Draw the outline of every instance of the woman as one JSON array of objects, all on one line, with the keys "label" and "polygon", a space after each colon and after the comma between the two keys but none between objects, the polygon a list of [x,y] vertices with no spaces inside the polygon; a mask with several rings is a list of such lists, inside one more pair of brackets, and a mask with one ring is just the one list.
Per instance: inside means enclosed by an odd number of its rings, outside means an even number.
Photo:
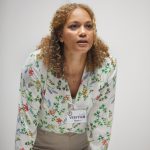
[{"label": "woman", "polygon": [[106,150],[110,139],[114,102],[116,78],[116,60],[109,55],[108,48],[97,36],[96,31],[95,17],[92,11],[87,5],[72,3],[61,6],[56,12],[53,18],[50,29],[51,34],[43,39],[37,50],[31,53],[25,65],[22,70],[20,87],[21,99],[19,103],[19,109],[16,134],[16,150],[33,150],[31,149],[48,150]]}]

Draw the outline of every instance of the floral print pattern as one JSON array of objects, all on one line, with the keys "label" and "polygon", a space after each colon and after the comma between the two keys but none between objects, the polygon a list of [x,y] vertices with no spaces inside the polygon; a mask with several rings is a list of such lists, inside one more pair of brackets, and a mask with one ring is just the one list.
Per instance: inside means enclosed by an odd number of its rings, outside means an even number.
[{"label": "floral print pattern", "polygon": [[[42,60],[38,58],[38,54],[40,53],[40,49],[31,53],[22,69],[20,83],[20,97],[18,109],[17,125],[16,132],[16,142],[15,146],[16,150],[32,150],[36,138],[37,132],[37,128],[40,128],[46,131],[50,132],[61,133],[74,132],[79,134],[82,133],[87,132],[89,143],[91,150],[107,150],[110,139],[114,104],[115,96],[116,74],[116,60],[112,57],[107,57],[101,68],[97,68],[94,73],[87,72],[85,67],[82,79],[82,81],[78,90],[76,97],[73,99],[71,95],[67,81],[63,78],[57,78],[53,75],[52,70],[47,70],[44,65]],[[67,123],[67,115],[71,110],[75,110],[77,109],[82,109],[86,110],[87,114],[87,123]]]}]

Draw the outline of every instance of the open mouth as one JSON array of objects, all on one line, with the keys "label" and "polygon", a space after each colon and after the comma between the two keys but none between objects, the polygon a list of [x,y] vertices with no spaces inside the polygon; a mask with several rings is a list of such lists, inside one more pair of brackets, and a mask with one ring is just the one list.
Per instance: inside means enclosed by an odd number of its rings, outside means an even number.
[{"label": "open mouth", "polygon": [[86,40],[78,40],[77,42],[78,46],[83,47],[87,47],[88,43],[88,41]]},{"label": "open mouth", "polygon": [[78,40],[77,43],[82,44],[87,44],[89,42],[86,40]]}]

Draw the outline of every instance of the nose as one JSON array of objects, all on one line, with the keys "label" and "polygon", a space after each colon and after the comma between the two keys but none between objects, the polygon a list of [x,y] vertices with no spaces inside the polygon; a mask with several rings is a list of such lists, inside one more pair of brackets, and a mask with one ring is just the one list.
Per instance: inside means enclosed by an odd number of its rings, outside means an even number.
[{"label": "nose", "polygon": [[86,30],[84,26],[81,26],[80,29],[79,36],[81,37],[85,37],[86,35]]}]

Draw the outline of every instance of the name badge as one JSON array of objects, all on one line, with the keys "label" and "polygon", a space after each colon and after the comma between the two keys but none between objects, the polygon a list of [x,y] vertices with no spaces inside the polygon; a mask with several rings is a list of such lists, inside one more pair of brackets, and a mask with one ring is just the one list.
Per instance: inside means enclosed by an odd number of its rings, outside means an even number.
[{"label": "name badge", "polygon": [[72,110],[72,112],[71,110],[67,116],[67,123],[83,123],[87,122],[87,119],[86,110]]}]

